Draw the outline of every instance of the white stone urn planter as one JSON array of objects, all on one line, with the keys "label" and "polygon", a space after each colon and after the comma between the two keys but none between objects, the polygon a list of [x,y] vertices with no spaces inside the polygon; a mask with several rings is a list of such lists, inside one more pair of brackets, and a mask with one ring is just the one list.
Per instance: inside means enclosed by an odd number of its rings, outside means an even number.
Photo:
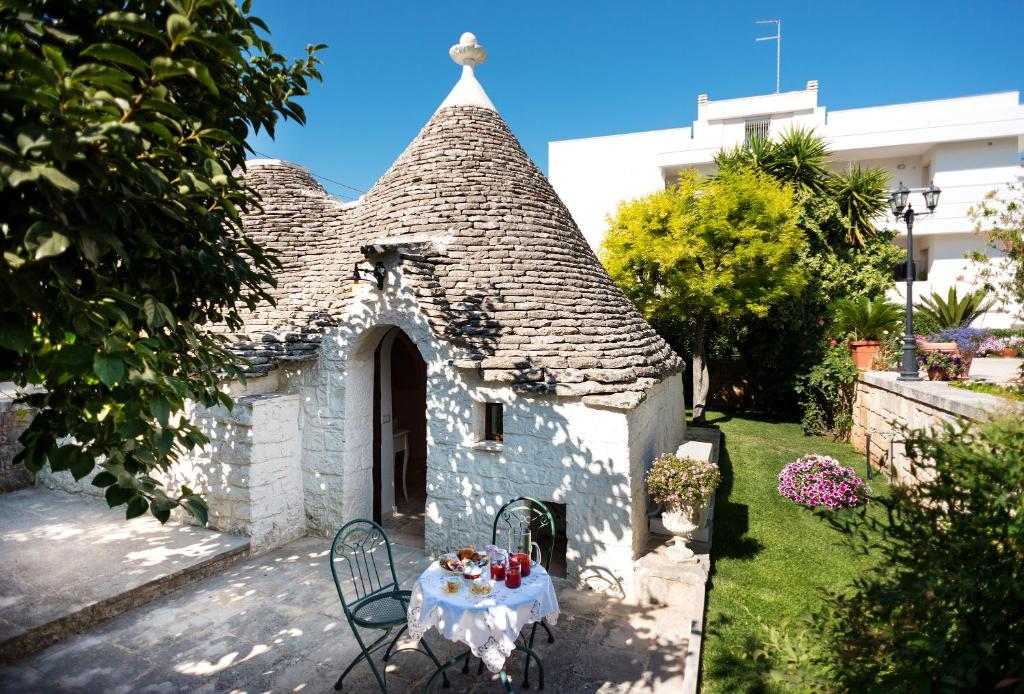
[{"label": "white stone urn planter", "polygon": [[675,561],[685,561],[694,557],[694,552],[687,546],[686,541],[690,539],[706,525],[708,511],[708,500],[704,500],[699,506],[695,504],[684,504],[666,505],[661,516],[662,523],[666,530],[673,534],[674,538],[673,543],[667,550],[668,555]]}]

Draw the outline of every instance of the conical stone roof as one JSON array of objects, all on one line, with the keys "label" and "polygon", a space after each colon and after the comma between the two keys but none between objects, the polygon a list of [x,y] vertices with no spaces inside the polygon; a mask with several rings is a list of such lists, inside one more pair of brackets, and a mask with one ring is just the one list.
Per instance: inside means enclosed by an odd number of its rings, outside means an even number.
[{"label": "conical stone roof", "polygon": [[[349,297],[351,267],[366,254],[397,255],[403,276],[412,286],[435,334],[455,347],[458,367],[477,370],[486,381],[512,384],[518,391],[583,397],[587,403],[628,408],[640,403],[649,387],[681,369],[683,363],[646,322],[608,276],[558,196],[487,99],[469,71],[470,86],[464,78],[392,167],[356,205],[340,205],[309,179],[300,185],[292,168],[282,164],[257,167],[254,180],[264,196],[264,213],[245,223],[281,253],[284,267],[299,270],[278,278],[276,320],[254,319],[252,326],[279,335],[262,341],[263,353],[275,354],[266,344],[284,345],[310,345],[310,331],[344,318],[344,297]],[[285,174],[292,187],[302,188],[301,205],[274,187],[277,173]]]}]

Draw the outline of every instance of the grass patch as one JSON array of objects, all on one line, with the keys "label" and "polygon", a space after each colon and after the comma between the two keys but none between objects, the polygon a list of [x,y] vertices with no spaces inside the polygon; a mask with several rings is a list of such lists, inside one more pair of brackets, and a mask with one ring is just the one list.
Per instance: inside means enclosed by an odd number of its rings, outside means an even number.
[{"label": "grass patch", "polygon": [[973,381],[959,382],[951,382],[950,387],[997,396],[1017,401],[1024,401],[1024,388]]},{"label": "grass patch", "polygon": [[[712,413],[707,420],[722,429],[723,446],[720,458],[723,479],[716,498],[712,563],[702,662],[702,692],[763,691],[758,666],[737,654],[758,648],[763,641],[762,623],[775,625],[814,610],[820,602],[819,587],[837,588],[847,584],[872,563],[870,558],[856,554],[828,524],[812,512],[780,496],[777,477],[783,466],[808,453],[828,455],[864,474],[864,458],[849,445],[803,434],[798,424],[761,419],[756,416]],[[870,482],[874,494],[887,492],[886,478],[877,476]]]}]

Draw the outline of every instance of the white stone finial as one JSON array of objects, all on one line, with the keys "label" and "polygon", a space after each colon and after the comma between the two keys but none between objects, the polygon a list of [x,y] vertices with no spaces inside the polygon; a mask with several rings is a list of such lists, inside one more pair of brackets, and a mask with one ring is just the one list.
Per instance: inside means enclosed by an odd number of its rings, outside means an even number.
[{"label": "white stone finial", "polygon": [[467,66],[471,68],[481,64],[487,59],[487,53],[485,49],[477,43],[476,36],[470,32],[465,32],[461,36],[458,44],[453,45],[449,51],[449,55],[455,63],[463,66]]},{"label": "white stone finial", "polygon": [[475,106],[492,110],[496,110],[474,75],[474,67],[483,63],[487,58],[487,51],[477,43],[476,36],[470,32],[466,32],[461,35],[459,43],[452,46],[449,51],[449,55],[455,63],[462,66],[462,76],[455,86],[440,106],[438,110],[452,106]]}]

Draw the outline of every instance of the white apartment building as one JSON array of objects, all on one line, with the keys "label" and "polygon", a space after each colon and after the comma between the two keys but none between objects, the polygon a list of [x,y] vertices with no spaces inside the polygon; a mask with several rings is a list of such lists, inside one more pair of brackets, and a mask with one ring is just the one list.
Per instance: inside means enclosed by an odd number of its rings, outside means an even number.
[{"label": "white apartment building", "polygon": [[[812,80],[803,91],[712,101],[705,94],[697,98],[697,120],[689,127],[551,142],[549,146],[549,178],[591,245],[598,249],[607,227],[607,216],[614,213],[618,204],[673,184],[682,169],[693,168],[705,174],[714,171],[713,156],[721,149],[739,145],[754,134],[777,135],[796,125],[813,129],[826,140],[833,152],[831,166],[843,171],[851,164],[882,167],[891,174],[893,187],[901,182],[912,189],[934,183],[943,191],[935,215],[917,218],[914,227],[914,253],[919,281],[913,286],[916,298],[934,290],[944,293],[951,284],[970,291],[973,273],[965,252],[986,249],[984,240],[975,234],[967,211],[989,191],[1024,179],[1020,152],[1024,149],[1024,110],[1017,91],[877,107],[830,111],[818,103],[818,83]],[[1007,327],[1014,325],[1013,310],[992,310],[977,323],[981,327]],[[901,229],[898,243],[905,248],[905,226],[889,217],[878,224]],[[922,197],[916,193],[911,196],[916,211],[925,211]],[[894,299],[905,286],[894,286]]]}]

